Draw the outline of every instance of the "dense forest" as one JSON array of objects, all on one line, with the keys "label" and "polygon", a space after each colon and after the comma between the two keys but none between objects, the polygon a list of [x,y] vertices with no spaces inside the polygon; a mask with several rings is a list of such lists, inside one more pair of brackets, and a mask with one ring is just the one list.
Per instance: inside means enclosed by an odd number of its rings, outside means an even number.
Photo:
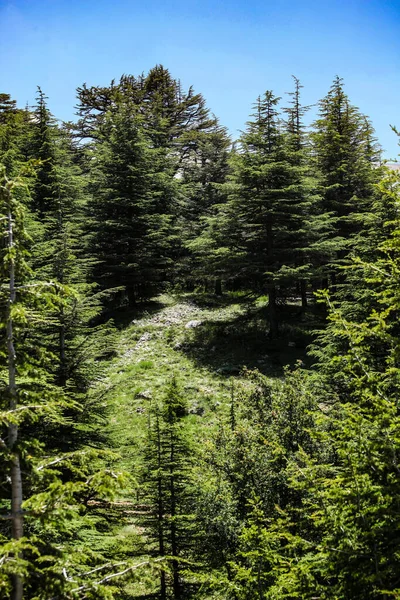
[{"label": "dense forest", "polygon": [[20,108],[9,94],[0,94],[1,341],[0,364],[0,598],[15,600],[229,599],[234,600],[355,600],[400,598],[400,187],[400,172],[386,166],[370,120],[349,100],[339,76],[315,107],[316,120],[310,125],[299,79],[293,78],[292,91],[280,99],[269,89],[256,98],[246,128],[235,141],[211,112],[201,94],[186,88],[159,64],[142,76],[124,75],[106,87],[83,85],[77,91],[76,122],[61,122],[50,112],[45,91],[38,87],[36,105]]}]

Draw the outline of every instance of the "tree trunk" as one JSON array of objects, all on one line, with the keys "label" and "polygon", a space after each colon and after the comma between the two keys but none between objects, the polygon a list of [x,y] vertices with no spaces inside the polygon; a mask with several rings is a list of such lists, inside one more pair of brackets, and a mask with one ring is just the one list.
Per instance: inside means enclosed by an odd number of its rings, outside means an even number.
[{"label": "tree trunk", "polygon": [[301,280],[300,283],[300,288],[301,300],[302,308],[305,310],[307,307],[307,285],[305,280]]},{"label": "tree trunk", "polygon": [[[157,508],[158,532],[159,554],[161,557],[165,556],[164,535],[164,511],[163,490],[161,472],[162,465],[161,456],[161,438],[160,433],[159,418],[157,413],[156,421],[157,427],[157,462],[159,473],[157,480]],[[166,600],[166,581],[165,572],[162,568],[160,572],[160,600]]]},{"label": "tree trunk", "polygon": [[269,298],[268,310],[269,312],[269,323],[270,329],[269,333],[272,340],[278,337],[278,324],[276,304],[276,287],[272,286],[270,289],[268,294]]},{"label": "tree trunk", "polygon": [[[15,447],[18,440],[18,425],[10,423],[8,427],[8,445],[11,452],[11,469],[10,473],[11,481],[11,508],[12,530],[12,538],[16,540],[21,539],[23,535],[22,494],[22,477],[19,454]],[[7,333],[8,379],[9,404],[11,412],[17,409],[16,371],[12,312],[12,306],[16,299],[15,282],[15,262],[11,257],[9,271],[9,295],[7,309],[7,320],[6,325]],[[22,578],[18,575],[13,576],[13,587],[12,600],[22,600],[23,596],[23,585]],[[13,223],[11,211],[8,214],[8,248],[14,247],[13,232]]]},{"label": "tree trunk", "polygon": [[60,320],[61,324],[59,334],[59,353],[60,365],[59,370],[58,383],[60,387],[65,387],[67,382],[68,377],[67,368],[66,358],[65,343],[65,325],[63,321],[64,319],[63,310],[61,310],[60,316]]},{"label": "tree trunk", "polygon": [[222,280],[219,278],[218,277],[215,281],[215,295],[220,296],[222,296]]},{"label": "tree trunk", "polygon": [[[171,430],[171,441],[170,464],[170,485],[171,507],[171,552],[173,557],[178,557],[177,535],[176,524],[175,518],[176,516],[176,504],[175,483],[174,454],[175,446],[173,437],[173,433]],[[181,593],[179,577],[179,567],[177,559],[172,561],[173,583],[173,592],[175,600],[179,600],[181,596]]]}]

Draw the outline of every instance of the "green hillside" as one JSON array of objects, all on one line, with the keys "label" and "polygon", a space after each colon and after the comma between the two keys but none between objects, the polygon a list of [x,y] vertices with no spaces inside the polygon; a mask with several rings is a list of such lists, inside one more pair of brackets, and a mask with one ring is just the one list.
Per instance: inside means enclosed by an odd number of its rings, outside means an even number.
[{"label": "green hillside", "polygon": [[245,131],[234,141],[207,106],[203,96],[174,79],[166,68],[158,64],[144,75],[125,75],[106,86],[83,86],[77,89],[77,121],[61,124],[49,111],[45,94],[39,87],[35,107],[20,108],[8,94],[0,94],[0,315],[0,459],[0,600],[203,600],[388,600],[399,597],[400,454],[399,373],[399,172],[386,167],[370,121],[349,99],[339,76],[319,103],[315,122],[306,127],[301,82],[295,77],[292,91],[284,101],[269,89],[256,99]]}]

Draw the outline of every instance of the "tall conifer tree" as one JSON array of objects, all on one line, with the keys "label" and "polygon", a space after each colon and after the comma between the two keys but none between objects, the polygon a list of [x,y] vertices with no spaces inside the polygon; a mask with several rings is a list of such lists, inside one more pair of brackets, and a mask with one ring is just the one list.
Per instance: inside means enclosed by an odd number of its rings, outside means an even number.
[{"label": "tall conifer tree", "polygon": [[124,291],[129,303],[146,298],[161,287],[171,269],[173,256],[174,228],[174,205],[177,193],[177,181],[174,177],[173,159],[168,156],[164,148],[152,148],[143,130],[142,120],[133,106],[123,106],[107,116],[108,133],[98,146],[94,156],[95,163],[93,174],[92,198],[89,204],[89,216],[93,233],[91,240],[91,252],[97,263],[94,268],[93,276],[103,289],[119,289]]},{"label": "tall conifer tree", "polygon": [[233,154],[231,182],[226,185],[229,195],[228,201],[221,209],[215,220],[211,220],[209,233],[214,237],[214,260],[227,278],[238,279],[242,286],[261,294],[268,293],[270,336],[276,337],[278,330],[277,301],[279,295],[285,296],[285,289],[290,289],[300,277],[301,272],[307,273],[304,257],[307,246],[308,212],[313,201],[313,192],[304,180],[304,168],[297,150],[293,149],[293,134],[286,133],[278,109],[279,100],[269,90],[257,103],[253,121],[249,122],[247,130],[241,137],[241,148]]},{"label": "tall conifer tree", "polygon": [[144,463],[143,476],[145,500],[151,510],[143,523],[156,543],[156,554],[163,557],[171,557],[171,566],[172,576],[170,582],[164,570],[160,573],[160,598],[164,600],[168,597],[168,588],[172,588],[173,598],[177,600],[184,597],[180,560],[190,556],[191,538],[193,534],[193,524],[188,512],[190,505],[190,467],[192,463],[191,450],[185,423],[187,408],[175,377],[167,388],[163,405],[152,410],[150,417],[148,437],[144,452]]},{"label": "tall conifer tree", "polygon": [[[99,360],[104,354],[104,348],[108,342],[110,352],[110,340],[104,327],[101,332],[92,322],[101,312],[101,303],[96,294],[95,286],[86,280],[92,263],[86,254],[87,249],[83,226],[86,199],[85,178],[78,164],[70,135],[64,128],[57,125],[48,108],[43,92],[39,88],[38,99],[30,124],[29,148],[30,156],[36,165],[31,194],[29,227],[35,242],[31,255],[30,263],[38,278],[55,282],[73,292],[60,299],[60,303],[53,308],[52,318],[38,335],[45,341],[48,350],[54,353],[53,372],[58,385],[87,407],[83,410],[69,411],[71,420],[88,422],[96,417],[97,409],[93,405],[88,412],[87,392],[99,371]],[[53,437],[53,442],[67,449],[77,443],[76,431],[73,426],[65,423],[63,429],[51,432],[49,427],[47,434]],[[79,445],[87,438],[81,431]]]},{"label": "tall conifer tree", "polygon": [[350,102],[344,91],[343,81],[337,76],[328,94],[319,102],[320,114],[314,125],[313,141],[317,167],[321,175],[322,211],[332,215],[332,236],[337,247],[331,266],[326,265],[334,283],[337,278],[337,267],[362,240],[362,234],[368,228],[369,214],[372,209],[374,198],[374,184],[378,180],[379,172],[374,169],[374,164],[379,160],[379,151],[373,137],[373,130],[368,120]]}]

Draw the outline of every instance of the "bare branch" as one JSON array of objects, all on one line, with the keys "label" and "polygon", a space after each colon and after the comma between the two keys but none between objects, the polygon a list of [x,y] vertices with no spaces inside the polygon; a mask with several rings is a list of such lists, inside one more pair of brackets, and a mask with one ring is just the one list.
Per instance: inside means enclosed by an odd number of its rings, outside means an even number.
[{"label": "bare branch", "polygon": [[59,458],[58,458],[46,464],[43,464],[36,468],[38,469],[35,469],[39,472],[45,468],[52,466],[61,462],[67,458],[64,456]]},{"label": "bare branch", "polygon": [[[84,590],[94,586],[98,586],[104,584],[117,577],[121,577],[142,567],[165,561],[165,556],[157,559],[144,561],[135,565],[132,565],[123,570],[119,572],[108,575],[102,579],[96,582],[89,584],[85,584],[77,588],[71,590],[71,594],[72,593],[80,592]],[[120,562],[116,564],[121,564]]]},{"label": "bare branch", "polygon": [[108,563],[97,568],[91,570],[80,575],[82,577],[84,577],[93,573],[96,572],[109,568],[113,568],[119,566],[121,566],[127,564],[126,561],[123,561],[118,563],[112,564],[114,563]]}]

